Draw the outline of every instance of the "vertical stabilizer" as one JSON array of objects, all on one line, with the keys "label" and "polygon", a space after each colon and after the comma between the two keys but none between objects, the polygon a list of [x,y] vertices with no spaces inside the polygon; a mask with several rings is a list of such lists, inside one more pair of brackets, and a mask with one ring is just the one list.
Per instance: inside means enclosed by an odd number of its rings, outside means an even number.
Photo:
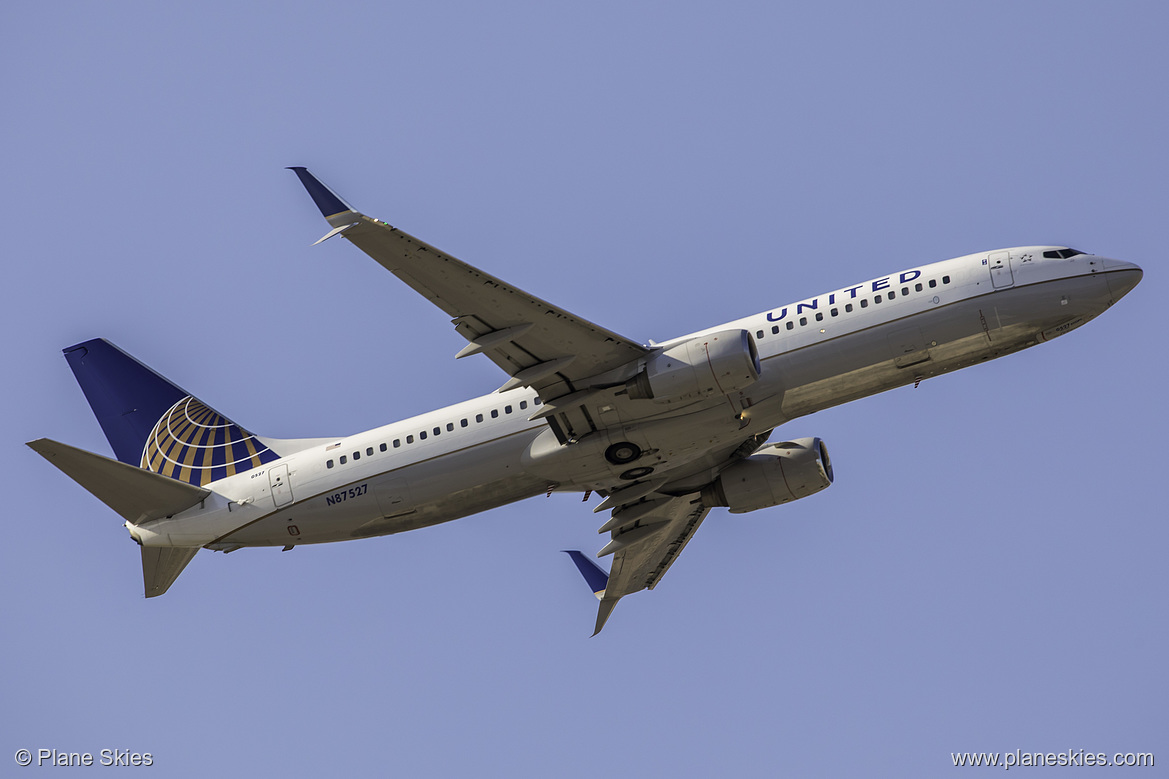
[{"label": "vertical stabilizer", "polygon": [[145,594],[147,598],[156,597],[165,593],[197,553],[200,548],[142,547],[141,551]]},{"label": "vertical stabilizer", "polygon": [[64,349],[65,356],[119,461],[198,486],[260,466],[280,457],[253,435],[104,339],[95,339]]}]

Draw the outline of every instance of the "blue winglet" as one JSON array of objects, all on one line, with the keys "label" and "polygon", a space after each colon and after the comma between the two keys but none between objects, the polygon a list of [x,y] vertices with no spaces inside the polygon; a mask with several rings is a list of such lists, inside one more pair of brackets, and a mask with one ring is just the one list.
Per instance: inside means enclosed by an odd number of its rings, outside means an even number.
[{"label": "blue winglet", "polygon": [[607,587],[609,576],[595,563],[578,550],[561,550],[568,554],[598,599],[602,599]]},{"label": "blue winglet", "polygon": [[305,167],[294,166],[287,168],[296,174],[326,219],[345,212],[356,211],[308,171]]}]

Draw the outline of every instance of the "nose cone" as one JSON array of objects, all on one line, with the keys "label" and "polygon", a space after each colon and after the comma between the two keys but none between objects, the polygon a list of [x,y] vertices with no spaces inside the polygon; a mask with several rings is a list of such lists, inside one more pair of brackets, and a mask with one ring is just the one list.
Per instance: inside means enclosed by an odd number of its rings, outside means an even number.
[{"label": "nose cone", "polygon": [[1104,266],[1104,272],[1114,303],[1133,289],[1143,278],[1143,271],[1137,264],[1105,258],[1103,262]]}]

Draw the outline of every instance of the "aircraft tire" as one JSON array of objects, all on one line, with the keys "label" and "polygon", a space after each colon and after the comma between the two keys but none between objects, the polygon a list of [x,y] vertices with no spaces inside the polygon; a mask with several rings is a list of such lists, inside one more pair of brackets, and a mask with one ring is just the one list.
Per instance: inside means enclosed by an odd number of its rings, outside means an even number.
[{"label": "aircraft tire", "polygon": [[635,461],[642,455],[642,451],[639,446],[631,442],[619,442],[611,445],[605,450],[605,458],[611,463],[617,465],[622,465]]},{"label": "aircraft tire", "polygon": [[621,479],[630,481],[647,476],[653,472],[654,468],[642,466],[644,467],[636,467],[623,472],[620,476]]}]

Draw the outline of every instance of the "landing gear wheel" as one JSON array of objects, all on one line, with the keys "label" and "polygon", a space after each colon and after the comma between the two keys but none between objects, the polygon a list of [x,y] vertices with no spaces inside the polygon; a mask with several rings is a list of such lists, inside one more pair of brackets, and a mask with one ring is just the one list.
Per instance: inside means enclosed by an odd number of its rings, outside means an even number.
[{"label": "landing gear wheel", "polygon": [[654,469],[651,467],[646,467],[635,467],[624,472],[620,475],[620,479],[632,481],[647,476],[652,473]]},{"label": "landing gear wheel", "polygon": [[642,451],[639,446],[631,442],[620,442],[610,445],[605,452],[605,458],[611,463],[617,465],[621,465],[635,461],[642,455]]}]

